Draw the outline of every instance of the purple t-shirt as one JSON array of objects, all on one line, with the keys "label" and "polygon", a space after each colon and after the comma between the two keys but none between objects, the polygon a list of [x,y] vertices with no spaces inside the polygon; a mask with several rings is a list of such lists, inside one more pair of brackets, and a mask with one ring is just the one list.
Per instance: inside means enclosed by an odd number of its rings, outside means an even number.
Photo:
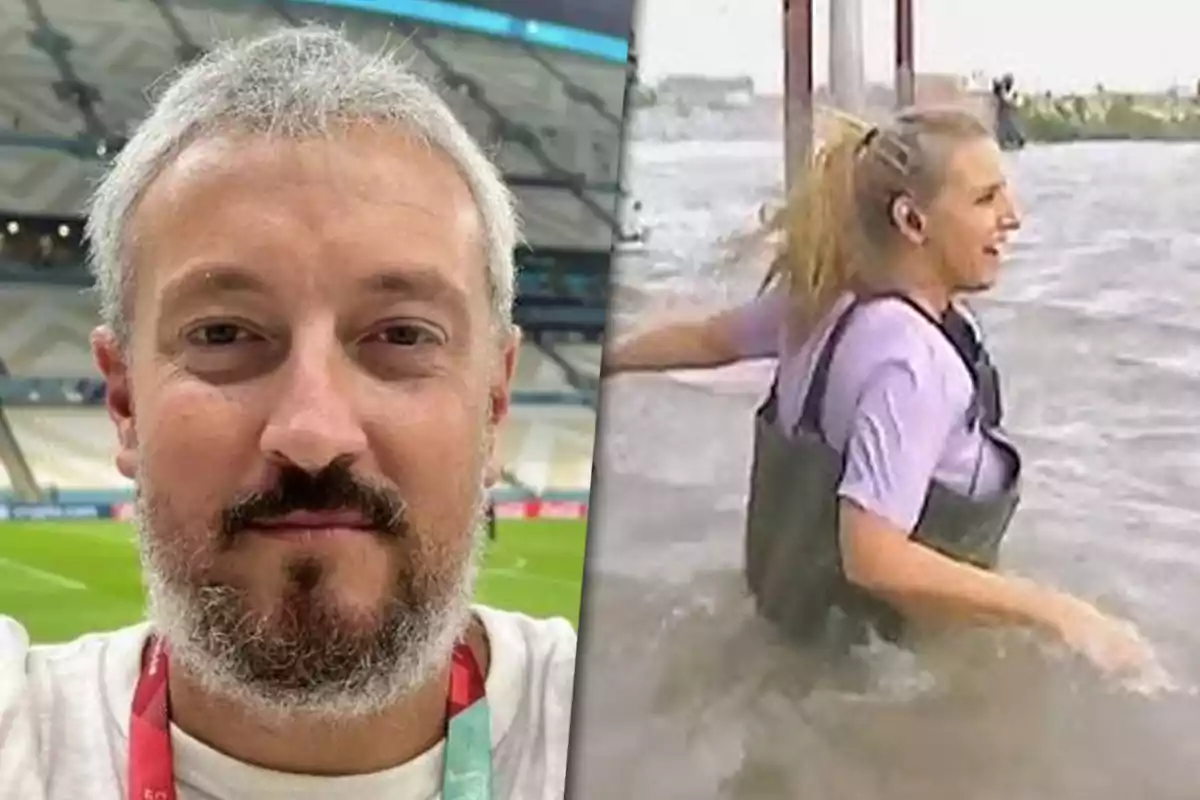
[{"label": "purple t-shirt", "polygon": [[[902,300],[884,299],[860,307],[846,326],[830,365],[820,423],[827,442],[845,456],[845,468],[838,494],[910,533],[915,527],[933,479],[956,491],[978,497],[993,495],[1006,487],[1011,470],[1007,456],[968,421],[974,386],[957,353],[944,335]],[[777,290],[752,299],[733,313],[738,347],[744,358],[779,358],[779,425],[790,432],[798,422],[815,363],[835,320],[847,310],[853,298],[843,296],[809,338],[797,347],[790,345],[785,324],[787,297]]]}]

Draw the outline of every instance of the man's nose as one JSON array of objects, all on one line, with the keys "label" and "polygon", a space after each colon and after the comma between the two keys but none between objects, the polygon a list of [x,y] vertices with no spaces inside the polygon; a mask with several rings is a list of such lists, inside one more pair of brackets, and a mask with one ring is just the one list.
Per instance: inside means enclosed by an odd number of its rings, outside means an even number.
[{"label": "man's nose", "polygon": [[261,449],[271,460],[296,466],[309,472],[316,472],[339,460],[356,460],[367,449],[367,440],[355,402],[352,373],[341,361],[340,348],[321,346],[305,351],[295,350],[284,369],[280,386],[261,437]]}]

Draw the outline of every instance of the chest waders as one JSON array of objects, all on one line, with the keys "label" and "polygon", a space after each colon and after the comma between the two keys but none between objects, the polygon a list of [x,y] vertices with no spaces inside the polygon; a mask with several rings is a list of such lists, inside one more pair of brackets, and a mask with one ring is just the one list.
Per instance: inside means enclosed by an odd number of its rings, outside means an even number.
[{"label": "chest waders", "polygon": [[[816,362],[800,418],[790,435],[778,425],[778,398],[775,384],[757,413],[745,545],[746,578],[760,614],[792,639],[810,641],[823,637],[836,617],[849,622],[852,638],[860,640],[870,625],[884,638],[896,641],[902,633],[902,619],[896,610],[852,585],[844,578],[838,534],[838,489],[844,469],[843,456],[825,440],[819,420],[832,357],[853,315],[864,304],[891,297],[906,302],[947,337],[970,374],[974,390],[966,424],[980,426],[985,438],[1008,456],[1011,466],[1010,481],[999,495],[978,500],[932,481],[911,539],[952,558],[988,569],[996,566],[999,548],[1020,499],[1021,462],[1019,453],[1001,432],[1000,386],[998,372],[968,322],[953,312],[941,323],[903,295],[888,294],[857,298],[834,324]],[[974,489],[983,456],[982,446],[975,465]]]}]

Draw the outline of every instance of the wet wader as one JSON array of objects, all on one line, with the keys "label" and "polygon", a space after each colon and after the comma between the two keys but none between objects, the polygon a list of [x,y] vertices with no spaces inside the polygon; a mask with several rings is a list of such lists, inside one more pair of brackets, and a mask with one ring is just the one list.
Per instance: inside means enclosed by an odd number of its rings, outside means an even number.
[{"label": "wet wader", "polygon": [[[865,304],[887,298],[903,300],[945,335],[970,373],[974,392],[967,423],[981,426],[984,436],[1008,455],[1011,469],[1009,483],[999,495],[980,500],[959,493],[934,480],[911,538],[950,557],[985,568],[995,567],[1000,544],[1020,499],[1020,455],[999,431],[1001,420],[999,376],[982,344],[967,321],[953,312],[941,323],[901,294],[857,298],[835,322],[817,359],[801,416],[790,437],[779,425],[776,385],[758,411],[746,534],[746,577],[760,614],[792,638],[809,641],[828,634],[833,617],[849,623],[852,639],[861,640],[870,625],[886,639],[896,640],[902,634],[902,618],[893,608],[853,586],[844,578],[838,535],[838,489],[844,469],[844,457],[823,438],[820,419],[832,357],[853,314]],[[976,479],[983,456],[982,447],[976,465]]]}]

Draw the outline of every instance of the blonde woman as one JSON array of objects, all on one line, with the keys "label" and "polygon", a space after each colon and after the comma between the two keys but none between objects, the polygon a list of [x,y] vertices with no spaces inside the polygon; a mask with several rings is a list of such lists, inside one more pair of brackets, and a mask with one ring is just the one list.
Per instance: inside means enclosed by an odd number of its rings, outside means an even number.
[{"label": "blonde woman", "polygon": [[999,376],[972,322],[963,315],[954,298],[989,289],[998,277],[1007,240],[1020,222],[992,132],[973,114],[955,109],[906,110],[878,128],[843,118],[769,226],[778,230],[781,243],[761,294],[746,303],[699,320],[652,327],[612,346],[606,355],[605,373],[715,367],[758,357],[779,359],[776,380],[757,417],[746,540],[746,572],[761,613],[795,638],[812,639],[834,627],[860,639],[869,628],[896,640],[911,622],[1019,625],[1046,631],[1112,672],[1149,666],[1152,652],[1131,624],[1106,615],[1080,599],[995,570],[1000,547],[1020,499],[1022,456],[1001,430]]}]

